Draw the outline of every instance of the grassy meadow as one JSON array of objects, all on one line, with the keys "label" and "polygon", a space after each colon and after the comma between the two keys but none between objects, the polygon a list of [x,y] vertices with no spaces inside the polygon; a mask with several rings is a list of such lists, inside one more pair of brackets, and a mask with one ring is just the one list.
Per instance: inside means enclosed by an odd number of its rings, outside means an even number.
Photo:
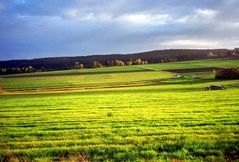
[{"label": "grassy meadow", "polygon": [[[0,84],[4,91],[0,96],[0,161],[87,161],[218,161],[234,161],[239,160],[239,80],[214,80],[213,72],[184,73],[182,78],[173,79],[173,73],[162,71],[168,69],[211,67],[234,67],[239,65],[239,60],[201,60],[193,61],[123,67],[116,67],[93,69],[74,70],[75,72],[86,71],[122,71],[121,73],[65,76],[58,76],[18,78],[0,78]],[[213,84],[223,84],[227,90],[213,91],[204,91],[205,87]],[[143,72],[134,72],[124,73],[129,70],[151,69],[151,71]],[[49,73],[69,73],[66,71],[48,72]],[[37,92],[27,91],[32,89],[45,90]],[[71,90],[64,91],[65,88],[76,88]],[[52,88],[58,89],[52,92]]]}]

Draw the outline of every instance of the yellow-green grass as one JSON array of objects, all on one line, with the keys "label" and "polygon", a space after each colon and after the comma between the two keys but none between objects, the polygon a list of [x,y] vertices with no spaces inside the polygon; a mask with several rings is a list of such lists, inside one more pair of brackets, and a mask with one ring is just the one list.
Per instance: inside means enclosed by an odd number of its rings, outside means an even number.
[{"label": "yellow-green grass", "polygon": [[141,84],[147,84],[153,80],[157,80],[162,79],[169,78],[173,75],[172,74],[168,72],[161,72],[154,71],[150,72],[143,72],[121,73],[104,74],[84,75],[68,75],[64,76],[46,77],[40,77],[18,78],[0,78],[0,83],[5,90],[14,90],[19,89],[17,90],[32,89],[56,88],[79,87],[77,88],[84,87],[108,86],[116,85],[120,85]]},{"label": "yellow-green grass", "polygon": [[133,66],[124,66],[122,70],[122,66],[105,67],[103,68],[92,68],[76,69],[64,70],[52,71],[36,72],[28,73],[12,74],[12,76],[18,76],[27,75],[25,74],[29,75],[33,75],[50,74],[64,74],[71,73],[90,72],[88,73],[93,72],[93,73],[96,72],[110,72],[114,71],[118,72],[123,71],[130,71],[145,70],[140,66],[135,65]]},{"label": "yellow-green grass", "polygon": [[[179,79],[171,79],[171,73],[156,71],[153,72],[111,74],[108,83],[104,77],[108,75],[76,76],[51,77],[41,80],[41,78],[25,78],[22,84],[19,78],[10,78],[7,82],[15,82],[15,87],[21,89],[19,85],[26,86],[31,84],[33,79],[40,79],[39,86],[44,88],[44,83],[51,79],[53,84],[59,77],[66,81],[76,79],[78,83],[93,85],[100,84],[126,84],[130,82],[144,83],[146,81],[152,83],[145,86],[120,88],[85,90],[66,92],[36,93],[26,94],[0,94],[0,161],[5,161],[10,159],[42,161],[58,160],[76,160],[83,159],[91,161],[169,161],[173,160],[198,161],[228,161],[238,159],[239,147],[239,102],[238,98],[239,92],[239,80],[218,81],[213,79],[213,73],[190,73]],[[227,90],[215,91],[204,91],[205,87],[214,84],[224,84]],[[195,79],[193,75],[201,77]]]},{"label": "yellow-green grass", "polygon": [[167,63],[153,64],[143,65],[142,68],[144,68],[154,70],[161,70],[178,69],[186,69],[197,68],[214,67],[227,68],[231,67],[235,67],[239,66],[239,60],[233,59],[235,60],[225,59],[209,59],[207,60],[201,60],[187,61],[179,62]]},{"label": "yellow-green grass", "polygon": [[[235,158],[238,152],[239,122],[239,102],[238,100],[239,88],[235,87],[222,91],[204,91],[203,89],[209,83],[199,83],[194,85],[182,84],[174,84],[139,87],[96,90],[87,90],[75,92],[15,95],[2,95],[0,99],[1,105],[1,114],[0,118],[1,126],[1,156],[3,160],[9,153],[21,159],[55,159],[64,156],[70,156],[75,157],[78,153],[83,154],[85,158],[93,161],[106,160],[135,160],[178,159],[195,160]],[[234,83],[229,80],[225,83],[226,86]]]},{"label": "yellow-green grass", "polygon": [[[37,74],[63,74],[79,72],[94,72],[117,71],[122,73],[103,74],[83,75],[76,75],[50,76],[39,77],[19,78],[6,78],[0,77],[0,85],[3,89],[8,90],[13,90],[20,89],[18,90],[33,89],[58,88],[67,88],[71,87],[80,88],[85,87],[108,86],[115,86],[125,84],[129,85],[134,84],[155,84],[155,80],[158,84],[159,79],[171,78],[172,74],[166,72],[162,72],[161,70],[172,69],[196,68],[213,67],[234,67],[239,66],[239,60],[232,60],[219,59],[215,60],[201,60],[172,63],[154,64],[133,66],[115,67],[89,69],[71,70],[65,71],[39,72]],[[153,71],[145,72],[140,72],[124,73],[123,71],[135,70],[139,70],[148,69]],[[202,73],[205,77],[203,78],[212,78],[214,77],[212,72],[208,73]],[[34,74],[36,73],[30,73],[26,75]],[[24,75],[26,74],[16,74],[19,75]]]}]

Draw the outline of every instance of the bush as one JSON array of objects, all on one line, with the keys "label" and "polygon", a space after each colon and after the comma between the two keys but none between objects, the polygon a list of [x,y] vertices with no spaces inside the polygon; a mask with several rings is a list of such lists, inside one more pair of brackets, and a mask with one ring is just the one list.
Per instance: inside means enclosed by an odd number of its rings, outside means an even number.
[{"label": "bush", "polygon": [[215,79],[239,79],[239,67],[235,68],[227,69],[217,70],[215,75]]}]

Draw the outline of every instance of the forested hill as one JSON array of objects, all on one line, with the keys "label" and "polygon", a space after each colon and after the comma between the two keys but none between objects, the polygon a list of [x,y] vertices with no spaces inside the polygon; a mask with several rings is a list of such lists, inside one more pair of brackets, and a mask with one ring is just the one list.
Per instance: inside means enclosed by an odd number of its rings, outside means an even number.
[{"label": "forested hill", "polygon": [[[171,49],[167,50],[158,50],[139,53],[127,54],[122,54],[100,55],[83,56],[69,57],[58,57],[44,58],[25,60],[20,60],[0,61],[0,67],[3,72],[10,69],[11,73],[15,73],[13,69],[20,71],[25,70],[29,67],[37,71],[52,70],[68,69],[79,68],[86,68],[108,66],[113,66],[137,64],[170,62],[201,59],[216,58],[239,58],[239,50],[237,49],[232,50],[224,49],[209,49],[205,50],[193,49]],[[139,57],[141,62],[136,62]]]}]

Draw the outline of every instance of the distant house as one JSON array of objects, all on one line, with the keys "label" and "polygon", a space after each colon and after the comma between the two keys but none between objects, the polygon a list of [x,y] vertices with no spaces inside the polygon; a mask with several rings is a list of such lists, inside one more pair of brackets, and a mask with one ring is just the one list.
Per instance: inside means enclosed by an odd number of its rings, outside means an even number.
[{"label": "distant house", "polygon": [[222,85],[210,85],[209,87],[205,87],[205,89],[206,91],[211,90],[223,90],[226,88]]}]

